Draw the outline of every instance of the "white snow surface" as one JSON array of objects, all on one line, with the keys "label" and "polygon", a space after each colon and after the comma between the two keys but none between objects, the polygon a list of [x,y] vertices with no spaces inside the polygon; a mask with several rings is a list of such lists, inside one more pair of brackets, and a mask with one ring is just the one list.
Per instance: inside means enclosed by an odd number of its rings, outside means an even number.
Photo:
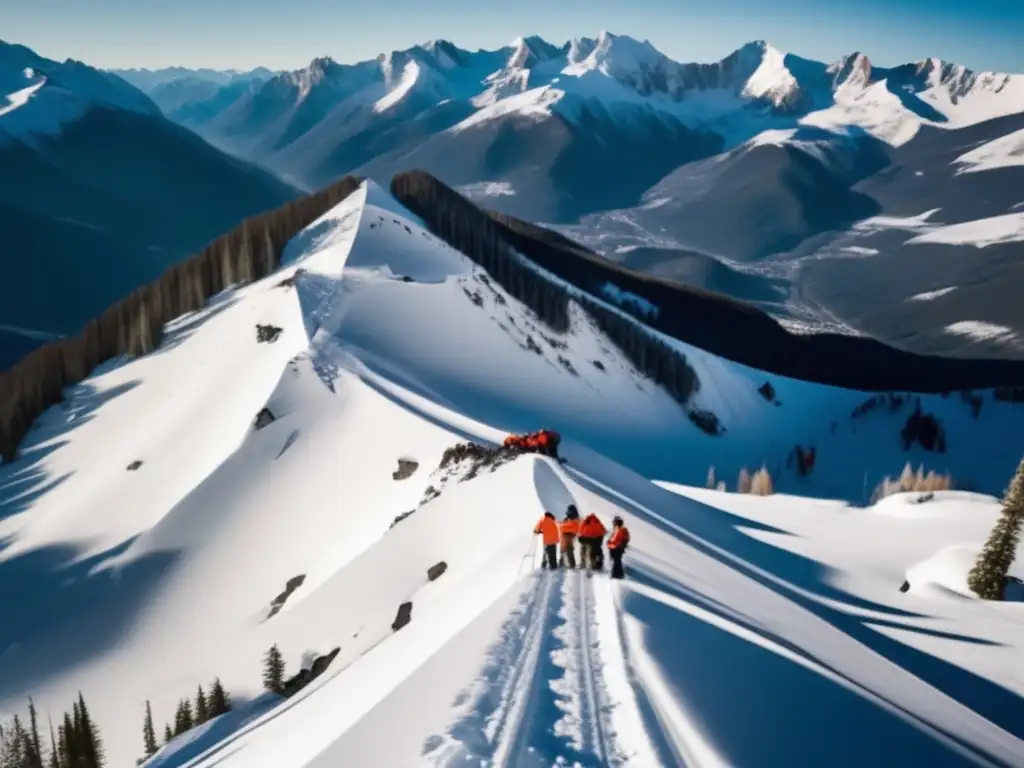
[{"label": "white snow surface", "polygon": [[[179,701],[218,675],[233,698],[235,711],[172,740],[147,765],[172,767],[486,765],[1022,765],[1023,614],[1018,603],[986,604],[955,588],[969,559],[943,553],[978,551],[1000,510],[995,498],[946,491],[924,504],[904,493],[867,508],[827,499],[829,493],[852,499],[909,460],[955,471],[977,487],[1000,489],[1016,464],[1023,408],[987,399],[978,419],[959,398],[921,398],[924,409],[942,416],[950,449],[943,456],[901,451],[896,437],[909,410],[848,416],[865,394],[770,377],[782,406],[769,404],[755,391],[766,376],[680,344],[703,382],[696,404],[715,411],[729,430],[720,438],[705,437],[667,394],[639,376],[575,305],[568,334],[553,333],[463,256],[426,232],[417,218],[370,182],[291,240],[278,273],[215,298],[205,310],[172,322],[160,349],[140,359],[111,361],[45,414],[13,463],[0,467],[0,600],[9,609],[0,630],[0,714],[22,712],[30,694],[43,717],[58,718],[81,689],[99,726],[111,766],[130,766],[141,753],[140,725],[149,700],[160,732]],[[542,573],[533,527],[545,509],[561,515],[569,502],[606,520],[622,514],[632,534],[625,582],[574,572]],[[499,441],[506,432],[546,426],[562,431],[567,465],[530,455],[458,483],[434,472],[445,449],[462,440]],[[277,642],[291,675],[317,655],[341,648],[324,675],[287,701],[260,690],[261,656]],[[697,489],[712,462],[732,487],[738,467],[766,461],[789,495],[759,498]],[[800,480],[783,468],[786,452],[797,442],[819,445],[813,476]],[[269,602],[299,573],[306,579],[271,619]],[[254,324],[271,323],[284,329],[276,343],[256,344]],[[401,602],[413,601],[412,622],[395,633],[390,624]],[[411,478],[391,479],[400,457],[419,462]],[[252,418],[266,406],[276,420],[255,431]],[[432,583],[425,571],[443,559],[448,570]],[[428,485],[442,494],[421,505]]]},{"label": "white snow surface", "polygon": [[1024,241],[1024,212],[1016,212],[994,217],[939,227],[911,239],[907,242],[913,244],[935,243],[959,245],[972,245],[980,249],[995,244]]},{"label": "white snow surface", "polygon": [[1024,165],[1024,128],[980,145],[958,157],[954,162],[960,166],[958,174],[977,172]]},{"label": "white snow surface", "polygon": [[1012,341],[1016,339],[1016,334],[1009,328],[992,323],[974,320],[966,320],[953,323],[946,327],[947,332],[967,337],[977,341],[990,341],[995,340]]},{"label": "white snow surface", "polygon": [[951,293],[956,290],[957,286],[950,286],[918,294],[911,296],[909,300],[918,301],[926,301],[935,299]]}]

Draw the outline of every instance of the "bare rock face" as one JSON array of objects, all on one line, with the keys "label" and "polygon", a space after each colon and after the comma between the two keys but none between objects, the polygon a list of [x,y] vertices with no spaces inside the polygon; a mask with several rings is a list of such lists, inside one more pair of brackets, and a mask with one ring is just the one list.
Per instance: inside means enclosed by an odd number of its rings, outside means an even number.
[{"label": "bare rock face", "polygon": [[416,512],[418,508],[416,509],[410,510],[402,513],[395,517],[393,522],[390,527],[394,528],[393,527],[403,520],[410,516]]},{"label": "bare rock face", "polygon": [[415,473],[419,466],[417,461],[409,459],[398,459],[398,469],[392,473],[393,480],[399,481],[402,480],[407,479]]},{"label": "bare rock face", "polygon": [[413,605],[411,601],[400,604],[396,618],[392,625],[392,629],[396,632],[408,624],[411,620],[412,609]]},{"label": "bare rock face", "polygon": [[271,609],[268,615],[268,619],[272,617],[278,613],[292,593],[300,587],[304,582],[306,577],[305,574],[300,574],[288,580],[285,590],[276,597],[274,599],[271,604]]},{"label": "bare rock face", "polygon": [[292,696],[310,683],[322,674],[336,657],[340,651],[340,647],[336,647],[330,653],[316,658],[308,669],[304,669],[285,682],[282,689],[282,695],[286,697]]},{"label": "bare rock face", "polygon": [[263,408],[257,415],[254,424],[255,429],[259,430],[276,420],[275,417],[268,408]]},{"label": "bare rock face", "polygon": [[279,327],[271,325],[266,325],[256,324],[257,343],[273,343],[278,339],[283,331],[283,329]]},{"label": "bare rock face", "polygon": [[428,580],[432,582],[444,574],[447,569],[447,565],[445,561],[441,561],[430,568],[429,567],[427,574]]},{"label": "bare rock face", "polygon": [[140,460],[135,460],[126,467],[127,471],[136,471],[142,466],[143,462]]}]

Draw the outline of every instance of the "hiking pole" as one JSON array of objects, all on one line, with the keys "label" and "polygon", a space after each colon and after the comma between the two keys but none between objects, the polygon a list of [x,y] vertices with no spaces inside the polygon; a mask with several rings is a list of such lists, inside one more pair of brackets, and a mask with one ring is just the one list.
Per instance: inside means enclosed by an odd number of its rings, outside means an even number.
[{"label": "hiking pole", "polygon": [[[517,571],[517,575],[522,575],[523,571],[523,562],[529,558],[534,558],[536,553],[536,543],[532,540],[528,552],[520,560]],[[533,570],[532,568],[529,570]]]}]

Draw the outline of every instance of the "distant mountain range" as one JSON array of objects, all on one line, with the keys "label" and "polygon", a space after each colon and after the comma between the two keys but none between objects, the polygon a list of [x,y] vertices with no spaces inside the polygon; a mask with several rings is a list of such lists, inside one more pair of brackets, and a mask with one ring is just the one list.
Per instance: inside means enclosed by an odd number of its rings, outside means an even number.
[{"label": "distant mountain range", "polygon": [[120,78],[71,60],[61,63],[42,58],[27,48],[0,42],[0,236],[3,243],[0,261],[0,370],[47,337],[76,331],[83,322],[186,255],[196,251],[247,216],[279,205],[297,192],[268,173],[224,153],[162,115],[155,101]]},{"label": "distant mountain range", "polygon": [[[428,170],[486,207],[527,219],[549,223],[618,262],[756,302],[793,327],[867,334],[919,352],[1012,357],[1024,354],[1024,304],[1011,299],[1024,289],[1020,252],[1024,223],[1024,76],[977,71],[933,58],[882,69],[857,52],[828,65],[784,52],[761,40],[743,46],[718,63],[676,63],[646,42],[605,33],[560,44],[525,36],[498,50],[470,51],[440,40],[350,65],[319,57],[302,70],[280,73],[151,73],[153,96],[169,116],[236,156],[262,164],[299,187],[317,187],[352,171],[386,184],[394,173],[412,168]],[[972,240],[954,227],[969,224],[1002,235]]]}]

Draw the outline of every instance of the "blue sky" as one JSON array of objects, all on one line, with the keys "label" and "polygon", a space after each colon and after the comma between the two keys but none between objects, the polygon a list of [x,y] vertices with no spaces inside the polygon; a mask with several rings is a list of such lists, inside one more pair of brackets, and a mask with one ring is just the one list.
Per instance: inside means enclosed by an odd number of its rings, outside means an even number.
[{"label": "blue sky", "polygon": [[559,44],[572,36],[594,36],[602,29],[647,39],[669,56],[682,61],[713,61],[752,39],[765,39],[785,50],[827,62],[858,49],[882,66],[935,56],[976,68],[1024,73],[1024,0],[515,0],[499,3],[480,0],[89,0],[5,0],[0,3],[0,38],[26,44],[49,58],[75,58],[100,67],[182,66],[299,68],[321,54],[344,62],[360,60],[435,38],[446,38],[465,48],[493,48],[506,44],[519,34],[537,34]]}]

